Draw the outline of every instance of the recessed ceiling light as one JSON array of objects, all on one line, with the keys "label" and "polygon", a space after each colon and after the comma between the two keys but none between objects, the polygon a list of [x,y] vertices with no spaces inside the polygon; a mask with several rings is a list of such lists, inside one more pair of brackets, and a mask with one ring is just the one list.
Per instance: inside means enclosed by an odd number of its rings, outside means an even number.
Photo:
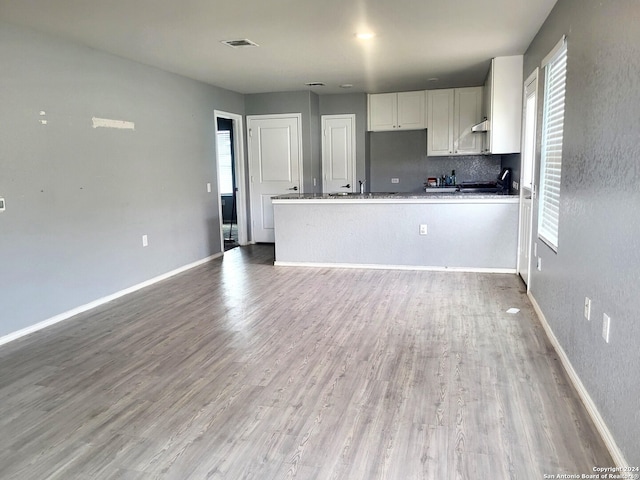
[{"label": "recessed ceiling light", "polygon": [[325,86],[325,83],[321,82],[310,82],[305,84],[305,85],[311,87],[321,87]]},{"label": "recessed ceiling light", "polygon": [[232,48],[253,47],[258,47],[259,45],[252,41],[248,39],[239,39],[235,40],[228,40],[222,41],[220,42]]},{"label": "recessed ceiling light", "polygon": [[342,84],[338,87],[346,89],[354,87],[353,86],[353,84],[351,84],[345,83],[347,84]]},{"label": "recessed ceiling light", "polygon": [[427,81],[432,82],[438,81],[440,79],[436,77],[432,77],[428,79],[427,80]]},{"label": "recessed ceiling light", "polygon": [[363,40],[367,40],[372,39],[375,35],[374,33],[370,32],[359,32],[361,33],[357,33],[356,36],[357,38]]}]

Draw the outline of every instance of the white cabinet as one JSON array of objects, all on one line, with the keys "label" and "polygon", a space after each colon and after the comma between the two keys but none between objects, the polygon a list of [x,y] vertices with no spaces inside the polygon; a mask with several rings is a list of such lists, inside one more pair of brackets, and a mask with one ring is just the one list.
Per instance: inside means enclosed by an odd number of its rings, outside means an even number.
[{"label": "white cabinet", "polygon": [[412,92],[386,93],[384,94],[372,94],[368,95],[368,131],[376,131],[411,130],[421,129],[425,129],[425,91],[414,91]]},{"label": "white cabinet", "polygon": [[523,55],[499,57],[492,59],[491,66],[484,85],[484,98],[483,111],[487,121],[487,128],[483,152],[489,154],[496,154],[519,153],[521,149],[522,95],[523,87]]},{"label": "white cabinet", "polygon": [[469,155],[481,154],[483,143],[482,135],[471,131],[471,127],[480,122],[482,115],[482,109],[483,87],[471,87],[466,88],[431,90],[427,92],[427,156]]},{"label": "white cabinet", "polygon": [[453,154],[453,139],[454,95],[454,89],[443,89],[439,90],[431,90],[427,92],[427,155],[430,156],[444,156]]}]

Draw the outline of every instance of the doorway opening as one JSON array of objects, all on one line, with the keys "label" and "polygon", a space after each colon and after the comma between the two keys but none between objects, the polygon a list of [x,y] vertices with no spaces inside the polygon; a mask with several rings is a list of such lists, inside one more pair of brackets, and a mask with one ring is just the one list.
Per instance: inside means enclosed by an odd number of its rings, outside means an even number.
[{"label": "doorway opening", "polygon": [[246,196],[245,189],[243,133],[242,116],[225,112],[215,111],[216,126],[216,158],[218,182],[221,251],[226,251],[237,246],[248,245],[246,222]]},{"label": "doorway opening", "polygon": [[233,124],[232,120],[224,118],[217,118],[217,131],[219,186],[219,191],[222,214],[222,224],[224,247],[225,251],[238,246],[237,213],[237,207],[236,192],[237,194],[235,167],[235,154],[233,146]]}]

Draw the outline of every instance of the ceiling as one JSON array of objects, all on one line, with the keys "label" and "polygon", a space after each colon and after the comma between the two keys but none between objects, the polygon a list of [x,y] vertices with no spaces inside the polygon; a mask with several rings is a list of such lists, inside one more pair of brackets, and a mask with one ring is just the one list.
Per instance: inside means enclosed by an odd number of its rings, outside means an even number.
[{"label": "ceiling", "polygon": [[[251,1],[215,0],[0,0],[0,20],[52,34],[152,66],[241,93],[311,90],[317,93],[377,92],[478,85],[483,83],[492,56],[523,54],[557,0],[255,0]],[[246,38],[260,45],[256,48],[230,48],[220,41]],[[359,40],[355,34],[364,31],[375,32],[373,40]],[[306,87],[307,82],[324,82],[324,87]],[[340,88],[344,84],[353,84],[351,89]]]}]

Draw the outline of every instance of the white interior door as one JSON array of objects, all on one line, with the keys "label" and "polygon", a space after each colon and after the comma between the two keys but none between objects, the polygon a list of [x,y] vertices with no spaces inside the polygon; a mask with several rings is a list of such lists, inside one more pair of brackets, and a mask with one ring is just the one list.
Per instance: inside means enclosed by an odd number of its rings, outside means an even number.
[{"label": "white interior door", "polygon": [[247,121],[249,136],[249,157],[252,225],[252,237],[254,242],[262,242],[271,243],[275,242],[273,214],[273,207],[270,198],[277,195],[302,191],[301,113],[280,115],[248,116]]},{"label": "white interior door", "polygon": [[323,134],[322,151],[323,193],[350,192],[355,192],[359,190],[356,184],[355,161],[356,148],[354,139],[355,119],[355,114],[347,114],[343,115],[322,115],[322,130]]},{"label": "white interior door", "polygon": [[520,225],[518,259],[518,271],[524,282],[528,285],[531,265],[532,229],[532,207],[535,194],[534,182],[535,164],[536,129],[537,107],[537,86],[538,80],[537,75],[537,68],[525,82],[524,86],[523,119],[520,188]]}]

